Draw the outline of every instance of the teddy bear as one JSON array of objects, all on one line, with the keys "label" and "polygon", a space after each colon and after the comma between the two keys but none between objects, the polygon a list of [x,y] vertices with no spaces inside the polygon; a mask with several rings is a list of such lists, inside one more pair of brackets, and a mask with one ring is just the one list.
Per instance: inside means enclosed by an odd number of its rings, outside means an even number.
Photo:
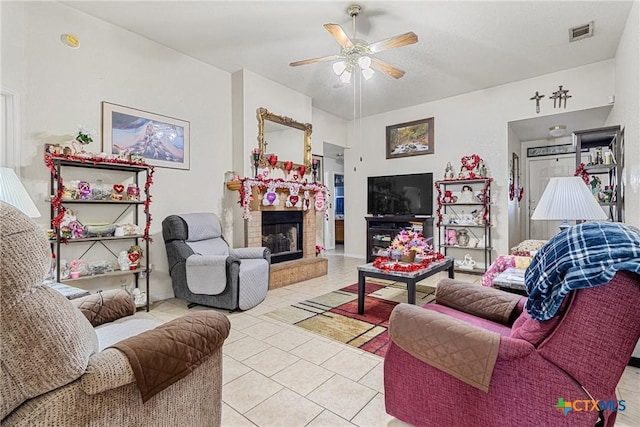
[{"label": "teddy bear", "polygon": [[457,197],[453,195],[452,191],[450,190],[445,190],[443,200],[444,203],[454,203],[457,201]]},{"label": "teddy bear", "polygon": [[286,207],[293,207],[300,208],[302,205],[302,199],[299,195],[299,188],[296,186],[292,186],[290,190],[290,194],[287,197],[285,204]]},{"label": "teddy bear", "polygon": [[455,245],[457,242],[457,234],[456,230],[451,229],[447,229],[445,233],[445,244],[448,245]]},{"label": "teddy bear", "polygon": [[279,205],[279,199],[278,195],[276,191],[276,187],[274,183],[270,183],[266,192],[262,199],[262,204],[266,206],[275,206]]}]

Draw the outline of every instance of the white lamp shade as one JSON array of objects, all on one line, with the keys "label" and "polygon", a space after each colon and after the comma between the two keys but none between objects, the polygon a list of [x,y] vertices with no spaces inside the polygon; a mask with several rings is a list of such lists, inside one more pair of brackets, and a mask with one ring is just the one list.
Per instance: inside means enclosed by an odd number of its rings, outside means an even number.
[{"label": "white lamp shade", "polygon": [[39,212],[24,186],[20,181],[13,169],[4,167],[0,167],[0,200],[13,206],[20,210],[28,216],[33,218],[42,216]]},{"label": "white lamp shade", "polygon": [[340,79],[343,83],[347,83],[351,80],[351,76],[352,74],[350,71],[346,70],[341,74]]},{"label": "white lamp shade", "polygon": [[339,76],[345,71],[346,67],[346,62],[344,61],[339,61],[335,63],[334,63],[332,67],[335,74]]},{"label": "white lamp shade", "polygon": [[367,69],[362,69],[362,74],[365,79],[368,80],[375,74],[374,70],[370,68],[365,68]]},{"label": "white lamp shade", "polygon": [[541,197],[539,202],[531,218],[533,220],[558,220],[562,221],[573,220],[605,220],[608,218],[583,180],[579,177],[555,177],[551,178]]}]

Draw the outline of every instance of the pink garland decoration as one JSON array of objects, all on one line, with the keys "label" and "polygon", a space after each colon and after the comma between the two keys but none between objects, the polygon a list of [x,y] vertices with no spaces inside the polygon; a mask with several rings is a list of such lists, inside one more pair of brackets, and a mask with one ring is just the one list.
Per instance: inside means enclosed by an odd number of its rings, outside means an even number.
[{"label": "pink garland decoration", "polygon": [[[256,187],[260,190],[264,190],[271,186],[276,189],[286,189],[291,193],[309,191],[314,193],[322,191],[327,201],[329,196],[327,189],[323,184],[291,181],[286,181],[282,179],[265,179],[243,178],[241,181],[241,186],[239,190],[240,196],[239,204],[242,208],[242,215],[243,219],[247,219],[251,218],[250,203],[253,197],[252,192],[253,187]],[[319,212],[326,212],[328,205],[326,202],[321,210],[315,209]]]},{"label": "pink garland decoration", "polygon": [[423,257],[420,262],[406,264],[402,264],[398,262],[391,263],[392,259],[388,257],[377,257],[373,263],[373,267],[377,268],[383,271],[412,272],[414,272],[428,267],[431,263],[443,260],[444,256],[439,252],[435,252],[431,254]]},{"label": "pink garland decoration", "polygon": [[[100,157],[80,157],[71,155],[49,154],[45,154],[44,159],[46,165],[49,169],[54,179],[59,180],[59,184],[56,193],[53,197],[51,203],[53,207],[54,215],[50,223],[58,235],[60,226],[66,210],[62,203],[62,196],[64,191],[63,178],[57,172],[53,162],[53,158],[58,158],[85,163],[89,162],[95,165],[102,163],[110,163],[125,164],[139,166],[145,166],[150,170],[144,186],[145,190],[148,195],[144,202],[144,212],[149,215],[146,223],[142,239],[147,240],[151,243],[153,240],[150,236],[149,230],[152,220],[152,216],[149,212],[151,201],[151,197],[148,193],[150,187],[153,183],[153,174],[156,172],[154,166],[141,162],[118,159],[108,159]],[[65,243],[68,239],[64,238],[60,240]]]}]

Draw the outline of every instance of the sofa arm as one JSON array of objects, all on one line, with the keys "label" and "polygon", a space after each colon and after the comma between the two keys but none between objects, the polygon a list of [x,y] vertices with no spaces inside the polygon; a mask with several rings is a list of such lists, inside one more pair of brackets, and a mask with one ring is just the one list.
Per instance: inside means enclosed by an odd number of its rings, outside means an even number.
[{"label": "sofa arm", "polygon": [[86,393],[90,395],[101,393],[108,390],[117,388],[135,381],[133,371],[129,362],[125,355],[116,349],[106,349],[103,351],[91,356],[85,373],[80,379],[80,388]]},{"label": "sofa arm", "polygon": [[230,249],[230,253],[231,255],[241,259],[254,259],[261,258],[265,259],[270,262],[271,253],[269,249],[265,247],[248,247],[246,248],[240,248]]},{"label": "sofa arm", "polygon": [[187,285],[190,291],[195,294],[212,295],[218,295],[226,290],[227,282],[227,271],[234,262],[240,262],[237,258],[232,256],[228,257],[222,255],[218,256],[193,254],[187,258],[185,267],[186,271]]},{"label": "sofa arm", "polygon": [[133,297],[127,291],[120,289],[116,290],[114,289],[71,300],[71,303],[78,308],[94,327],[134,314],[136,309]]},{"label": "sofa arm", "polygon": [[463,321],[444,314],[424,309],[418,306],[401,303],[393,311],[390,318],[389,334],[394,343],[414,357],[440,370],[449,374],[474,387],[487,392],[495,363],[497,358],[500,346],[500,334],[471,325]]},{"label": "sofa arm", "polygon": [[516,307],[522,296],[495,289],[453,279],[443,279],[437,284],[436,293],[436,303],[441,304],[472,315],[507,325],[512,319],[512,315]]},{"label": "sofa arm", "polygon": [[230,327],[229,319],[221,313],[209,311],[200,311],[186,315],[163,324],[154,329],[126,339],[117,343],[112,346],[125,354],[131,366],[143,402],[188,375],[214,353],[221,348],[229,333]]}]

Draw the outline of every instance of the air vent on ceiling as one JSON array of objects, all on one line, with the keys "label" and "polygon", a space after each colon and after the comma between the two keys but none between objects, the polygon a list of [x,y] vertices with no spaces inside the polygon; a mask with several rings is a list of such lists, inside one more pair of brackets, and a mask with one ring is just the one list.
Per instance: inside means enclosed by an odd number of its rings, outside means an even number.
[{"label": "air vent on ceiling", "polygon": [[573,42],[594,36],[594,21],[592,21],[587,24],[582,25],[575,27],[569,29],[570,38],[570,42]]}]

